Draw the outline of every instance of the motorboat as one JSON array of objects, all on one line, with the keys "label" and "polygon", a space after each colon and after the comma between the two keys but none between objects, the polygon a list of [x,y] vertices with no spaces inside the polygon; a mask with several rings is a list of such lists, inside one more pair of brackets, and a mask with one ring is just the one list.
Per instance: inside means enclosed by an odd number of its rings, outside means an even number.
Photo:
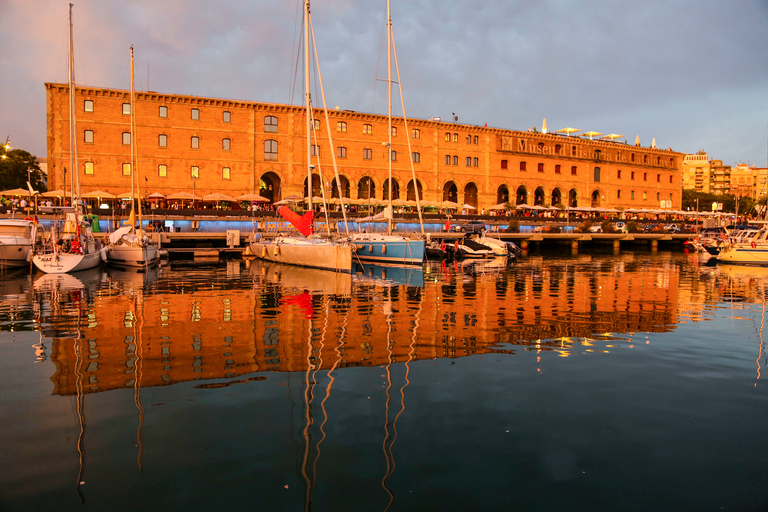
[{"label": "motorboat", "polygon": [[459,258],[486,258],[493,257],[495,254],[492,248],[488,246],[467,238],[461,240],[457,240],[455,244],[455,255]]},{"label": "motorboat", "polygon": [[0,269],[28,266],[30,262],[33,246],[37,237],[38,225],[33,219],[0,219]]},{"label": "motorboat", "polygon": [[717,256],[717,262],[739,264],[762,265],[768,265],[768,229],[764,228],[757,231],[750,232],[748,236],[742,236],[730,238],[722,244],[722,248]]}]

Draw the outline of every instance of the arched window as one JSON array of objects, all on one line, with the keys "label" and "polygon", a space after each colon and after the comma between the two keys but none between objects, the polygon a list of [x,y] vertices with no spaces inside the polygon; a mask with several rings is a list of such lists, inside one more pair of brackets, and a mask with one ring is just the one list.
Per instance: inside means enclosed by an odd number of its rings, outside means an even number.
[{"label": "arched window", "polygon": [[412,162],[416,163],[420,163],[420,153],[416,152],[413,152],[412,155]]},{"label": "arched window", "polygon": [[347,130],[347,123],[343,121],[338,121],[337,124],[337,131],[340,132],[346,132]]},{"label": "arched window", "polygon": [[337,158],[346,158],[347,156],[347,148],[343,146],[338,146],[337,149],[336,154]]},{"label": "arched window", "polygon": [[371,135],[372,133],[372,125],[370,124],[364,124],[363,127],[363,134],[366,134]]},{"label": "arched window", "polygon": [[158,137],[158,146],[161,147],[167,147],[167,135],[164,134],[160,134]]},{"label": "arched window", "polygon": [[[265,116],[264,121],[264,132],[270,132],[274,133],[278,132],[278,121],[277,117],[273,116]],[[318,123],[319,125],[319,120]]]},{"label": "arched window", "polygon": [[363,151],[363,159],[367,160],[371,160],[372,158],[372,149],[368,148],[364,148]]}]

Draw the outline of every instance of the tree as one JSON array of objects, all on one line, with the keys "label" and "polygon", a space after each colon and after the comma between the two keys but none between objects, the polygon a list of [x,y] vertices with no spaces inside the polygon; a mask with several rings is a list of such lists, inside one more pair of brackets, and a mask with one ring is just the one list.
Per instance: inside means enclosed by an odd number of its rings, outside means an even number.
[{"label": "tree", "polygon": [[21,149],[7,149],[4,146],[0,148],[0,190],[5,190],[17,188],[21,188],[26,189],[28,179],[34,189],[40,191],[45,191],[46,187],[43,182],[43,174],[35,156]]}]

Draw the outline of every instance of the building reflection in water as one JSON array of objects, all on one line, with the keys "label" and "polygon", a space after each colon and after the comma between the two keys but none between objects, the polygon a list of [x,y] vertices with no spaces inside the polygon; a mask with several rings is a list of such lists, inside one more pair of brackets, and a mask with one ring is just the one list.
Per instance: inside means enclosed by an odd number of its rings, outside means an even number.
[{"label": "building reflection in water", "polygon": [[[551,259],[546,261],[532,257],[510,266],[494,260],[444,267],[438,265],[408,270],[367,266],[351,276],[259,262],[229,262],[227,267],[164,268],[148,274],[109,272],[82,273],[53,282],[51,276],[36,277],[29,298],[44,336],[50,339],[50,356],[57,370],[52,377],[55,394],[75,395],[77,370],[83,373],[84,392],[169,385],[180,381],[230,379],[230,383],[200,383],[213,386],[230,385],[256,372],[302,372],[359,366],[388,365],[408,361],[522,350],[555,351],[561,356],[633,344],[633,332],[669,332],[680,321],[706,321],[712,303],[724,300],[755,302],[764,300],[768,281],[751,269],[684,265],[661,254],[636,260],[631,253],[616,257]],[[78,365],[74,336],[80,338],[85,355]],[[3,316],[20,315],[11,307],[3,307]],[[17,294],[7,293],[3,302],[18,300]]]}]

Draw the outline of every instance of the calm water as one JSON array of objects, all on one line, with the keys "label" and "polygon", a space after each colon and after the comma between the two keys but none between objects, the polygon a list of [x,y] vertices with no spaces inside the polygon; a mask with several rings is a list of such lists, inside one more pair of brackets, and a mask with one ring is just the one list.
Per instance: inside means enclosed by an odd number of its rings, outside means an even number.
[{"label": "calm water", "polygon": [[215,265],[165,266],[148,275],[104,270],[70,276],[8,275],[0,284],[0,510],[153,510],[380,511],[517,510],[598,511],[765,510],[768,503],[768,401],[764,333],[768,269],[700,265],[685,253],[623,253],[617,256],[531,257],[509,266],[496,261],[405,270],[367,266],[352,277],[237,260]]}]

